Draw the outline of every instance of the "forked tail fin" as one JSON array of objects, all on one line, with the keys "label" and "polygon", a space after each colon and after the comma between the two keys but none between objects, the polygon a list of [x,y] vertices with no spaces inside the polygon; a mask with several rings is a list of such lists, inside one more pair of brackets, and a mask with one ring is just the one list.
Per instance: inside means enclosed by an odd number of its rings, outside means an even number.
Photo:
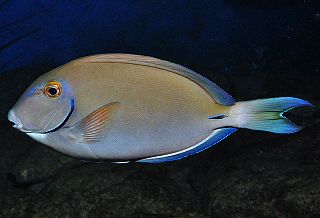
[{"label": "forked tail fin", "polygon": [[285,117],[284,113],[294,108],[307,106],[314,107],[312,104],[304,100],[298,98],[288,97],[280,97],[276,98],[271,98],[237,102],[231,109],[229,115],[233,122],[233,126],[241,128],[246,128],[256,130],[268,131],[270,132],[288,134],[293,133],[298,131],[303,128],[295,124]]}]

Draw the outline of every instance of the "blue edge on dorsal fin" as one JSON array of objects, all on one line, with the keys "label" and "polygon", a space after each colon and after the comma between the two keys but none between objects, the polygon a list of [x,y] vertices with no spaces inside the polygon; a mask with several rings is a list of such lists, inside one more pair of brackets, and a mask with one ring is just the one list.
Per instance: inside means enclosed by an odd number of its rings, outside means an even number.
[{"label": "blue edge on dorsal fin", "polygon": [[200,152],[216,144],[224,139],[237,130],[237,128],[229,127],[227,128],[221,128],[213,131],[207,139],[200,144],[195,147],[191,149],[185,149],[185,151],[181,151],[175,152],[171,154],[163,155],[147,158],[142,159],[135,162],[146,163],[159,163],[173,161],[181,159],[190,155],[192,155]]}]

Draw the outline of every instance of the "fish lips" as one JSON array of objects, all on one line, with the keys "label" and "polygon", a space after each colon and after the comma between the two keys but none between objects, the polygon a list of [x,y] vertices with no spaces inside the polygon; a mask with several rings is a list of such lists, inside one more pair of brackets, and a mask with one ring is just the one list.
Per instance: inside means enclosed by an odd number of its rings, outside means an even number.
[{"label": "fish lips", "polygon": [[29,133],[32,132],[24,129],[22,124],[19,118],[15,116],[14,112],[12,111],[14,110],[10,110],[8,113],[8,120],[13,123],[14,123],[13,126],[16,130],[17,129],[22,132],[27,133]]}]

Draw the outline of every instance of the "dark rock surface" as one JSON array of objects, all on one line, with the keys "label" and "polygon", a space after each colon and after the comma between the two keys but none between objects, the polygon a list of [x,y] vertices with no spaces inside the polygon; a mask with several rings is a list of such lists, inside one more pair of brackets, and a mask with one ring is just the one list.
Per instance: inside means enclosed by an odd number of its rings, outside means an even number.
[{"label": "dark rock surface", "polygon": [[308,136],[303,136],[306,131],[289,138],[283,138],[273,137],[257,147],[255,143],[249,144],[250,150],[243,156],[234,157],[231,162],[224,163],[224,166],[218,169],[211,169],[212,182],[209,187],[211,200],[210,203],[210,208],[214,217],[225,217],[226,214],[230,217],[318,217],[320,213],[320,182],[320,164],[320,150],[313,150],[313,146],[318,146],[320,142],[318,135],[319,133],[319,124],[317,128],[308,130],[313,132]]}]

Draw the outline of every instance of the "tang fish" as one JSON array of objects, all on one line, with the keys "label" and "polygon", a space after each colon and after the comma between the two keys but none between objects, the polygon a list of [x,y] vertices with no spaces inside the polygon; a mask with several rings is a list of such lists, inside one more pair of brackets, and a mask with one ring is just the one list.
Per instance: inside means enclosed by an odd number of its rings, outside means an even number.
[{"label": "tang fish", "polygon": [[107,159],[120,162],[133,161],[152,163],[157,163],[176,160],[199,152],[206,149],[224,139],[239,128],[267,131],[277,133],[293,133],[299,131],[301,127],[290,122],[283,114],[294,107],[314,106],[305,100],[292,97],[280,97],[236,102],[234,98],[211,81],[189,69],[177,64],[155,58],[137,55],[123,54],[103,54],[76,59],[37,78],[23,94],[8,114],[8,119],[14,123],[14,127],[40,142],[58,151],[68,155],[86,160],[103,160]]}]

